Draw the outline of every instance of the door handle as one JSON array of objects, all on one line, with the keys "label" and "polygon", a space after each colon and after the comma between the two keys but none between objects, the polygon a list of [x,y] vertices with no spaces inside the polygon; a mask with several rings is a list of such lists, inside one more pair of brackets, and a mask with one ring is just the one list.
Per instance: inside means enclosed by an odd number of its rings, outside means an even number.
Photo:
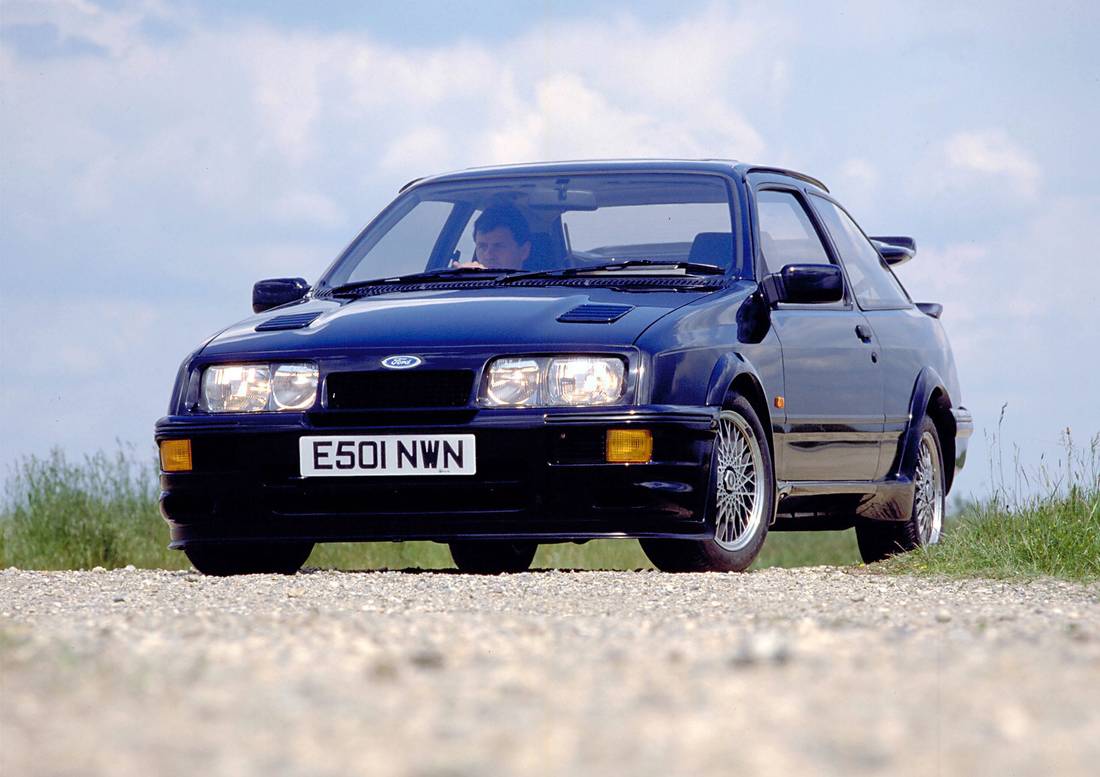
[{"label": "door handle", "polygon": [[860,324],[855,327],[855,332],[861,341],[865,343],[871,343],[873,335],[872,330],[866,325]]}]

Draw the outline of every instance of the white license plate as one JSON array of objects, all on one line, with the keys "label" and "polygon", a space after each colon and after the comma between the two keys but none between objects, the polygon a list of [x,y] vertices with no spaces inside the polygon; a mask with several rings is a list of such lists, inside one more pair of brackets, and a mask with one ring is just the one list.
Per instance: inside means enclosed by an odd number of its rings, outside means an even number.
[{"label": "white license plate", "polygon": [[469,434],[454,435],[330,436],[301,437],[299,442],[300,472],[303,477],[357,476],[476,475],[475,435]]}]

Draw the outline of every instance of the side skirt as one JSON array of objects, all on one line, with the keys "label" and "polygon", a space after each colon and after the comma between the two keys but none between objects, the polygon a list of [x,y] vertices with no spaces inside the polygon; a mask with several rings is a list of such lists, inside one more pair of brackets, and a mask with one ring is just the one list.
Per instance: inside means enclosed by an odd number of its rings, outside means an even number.
[{"label": "side skirt", "polygon": [[771,530],[813,530],[846,529],[864,520],[887,521],[905,521],[911,517],[914,489],[914,484],[908,477],[875,481],[778,481],[777,486],[779,497],[776,520]]}]

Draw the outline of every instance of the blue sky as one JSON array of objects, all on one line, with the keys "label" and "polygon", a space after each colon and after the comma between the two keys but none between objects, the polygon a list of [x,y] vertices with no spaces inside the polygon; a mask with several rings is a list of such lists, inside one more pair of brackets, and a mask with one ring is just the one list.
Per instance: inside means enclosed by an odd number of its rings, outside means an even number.
[{"label": "blue sky", "polygon": [[1060,431],[1068,427],[1081,444],[1100,431],[1100,320],[1095,301],[1100,275],[1089,237],[1100,216],[1096,127],[1100,125],[1100,6],[1089,2],[1025,3],[500,3],[304,4],[299,3],[5,2],[0,10],[0,354],[8,368],[0,387],[0,466],[59,445],[75,455],[126,441],[149,446],[179,361],[204,336],[248,313],[251,282],[263,277],[300,274],[312,280],[404,181],[427,173],[485,163],[602,156],[728,157],[791,166],[824,179],[870,233],[915,234],[921,252],[899,275],[915,297],[945,303],[944,323],[955,346],[965,396],[979,426],[960,492],[984,495],[990,488],[987,441],[1006,402],[1003,450],[1029,467],[1058,460]]}]

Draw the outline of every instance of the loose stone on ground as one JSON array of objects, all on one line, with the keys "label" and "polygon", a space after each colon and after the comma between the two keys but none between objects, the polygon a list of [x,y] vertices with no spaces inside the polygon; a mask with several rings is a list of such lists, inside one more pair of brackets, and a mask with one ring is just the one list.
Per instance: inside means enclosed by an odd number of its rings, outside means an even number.
[{"label": "loose stone on ground", "polygon": [[732,575],[669,575],[653,572],[539,572],[495,578],[436,573],[348,573],[311,571],[291,577],[204,578],[193,573],[128,569],[79,572],[0,571],[0,775],[83,774],[345,775],[351,773],[434,775],[629,773],[633,775],[702,774],[1094,774],[1100,752],[1100,588],[1053,581],[1013,582],[896,577],[826,567]]}]

